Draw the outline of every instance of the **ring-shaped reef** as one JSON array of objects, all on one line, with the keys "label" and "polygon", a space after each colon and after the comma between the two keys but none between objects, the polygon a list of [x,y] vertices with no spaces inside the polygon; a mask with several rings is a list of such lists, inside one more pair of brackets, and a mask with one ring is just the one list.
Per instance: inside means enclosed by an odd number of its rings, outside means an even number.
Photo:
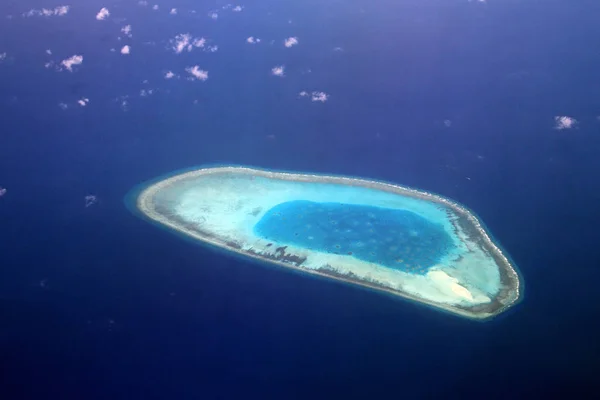
[{"label": "ring-shaped reef", "polygon": [[477,217],[464,206],[438,195],[388,183],[350,177],[272,171],[239,166],[221,166],[190,170],[152,181],[133,190],[127,197],[128,205],[136,214],[193,239],[261,261],[401,297],[464,317],[483,320],[496,316],[518,302],[522,294],[522,286],[517,270]]}]

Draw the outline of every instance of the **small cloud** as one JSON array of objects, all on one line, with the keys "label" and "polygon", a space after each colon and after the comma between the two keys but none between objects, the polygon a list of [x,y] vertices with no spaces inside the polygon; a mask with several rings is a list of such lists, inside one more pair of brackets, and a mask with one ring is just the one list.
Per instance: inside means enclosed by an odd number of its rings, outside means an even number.
[{"label": "small cloud", "polygon": [[49,49],[47,49],[46,52],[46,54],[51,55],[52,55],[52,51]]},{"label": "small cloud", "polygon": [[243,7],[238,5],[239,6],[235,6],[232,10],[232,11],[237,12],[241,12],[243,9]]},{"label": "small cloud", "polygon": [[271,71],[272,75],[277,76],[284,77],[285,67],[284,65],[279,65],[281,66],[276,66],[271,69]]},{"label": "small cloud", "polygon": [[138,5],[143,6],[147,6],[148,4],[149,3],[145,0],[139,0],[138,3]]},{"label": "small cloud", "polygon": [[122,47],[120,51],[122,53],[120,54],[126,55],[130,54],[130,46],[126,45]]},{"label": "small cloud", "polygon": [[78,104],[83,107],[84,107],[89,103],[89,99],[87,98],[83,98],[79,100],[78,99]]},{"label": "small cloud", "polygon": [[190,46],[191,35],[187,34],[180,34],[170,41],[173,43],[173,47],[172,47],[175,52],[175,53],[179,54],[185,50],[191,51],[191,44]]},{"label": "small cloud", "polygon": [[0,186],[0,197],[4,196],[7,192],[7,189],[3,187]]},{"label": "small cloud", "polygon": [[70,6],[58,6],[60,7],[56,7],[53,11],[53,15],[62,16],[66,15],[69,11]]},{"label": "small cloud", "polygon": [[197,79],[197,80],[206,81],[208,78],[208,71],[202,70],[200,69],[198,65],[194,65],[196,66],[186,68],[186,72],[188,72],[191,76],[192,74],[192,80]]},{"label": "small cloud", "polygon": [[251,36],[246,39],[246,41],[247,43],[254,44],[260,43],[261,39],[260,38],[256,38],[252,36]]},{"label": "small cloud", "polygon": [[66,103],[62,103],[62,102],[58,104],[59,107],[63,110],[64,110],[68,109],[68,105]]},{"label": "small cloud", "polygon": [[172,48],[176,54],[179,54],[186,50],[189,52],[195,47],[200,47],[204,46],[205,39],[201,38],[194,38],[188,33],[184,34],[180,34],[176,35],[174,39],[170,40],[173,45]]},{"label": "small cloud", "polygon": [[290,48],[293,46],[298,44],[298,40],[297,37],[291,37],[286,39],[285,39],[284,43],[285,47]]},{"label": "small cloud", "polygon": [[125,35],[129,37],[132,37],[131,31],[132,33],[132,29],[131,25],[125,25],[121,30],[121,32]]},{"label": "small cloud", "polygon": [[167,71],[164,76],[165,79],[171,79],[175,77],[176,75],[171,71]]},{"label": "small cloud", "polygon": [[299,93],[299,97],[306,97],[310,96],[312,102],[324,102],[328,100],[329,96],[329,95],[324,92],[314,91],[310,93],[306,91],[302,91]]},{"label": "small cloud", "polygon": [[68,71],[72,72],[73,68],[73,66],[77,65],[81,65],[83,61],[83,56],[79,55],[73,55],[73,56],[69,58],[62,61],[61,63]]},{"label": "small cloud", "polygon": [[218,46],[214,45],[210,46],[205,46],[208,40],[202,37],[194,38],[188,33],[185,34],[178,34],[175,38],[171,40],[172,48],[176,54],[179,54],[186,50],[186,51],[191,52],[195,48],[201,48],[207,52],[214,52],[218,50]]},{"label": "small cloud", "polygon": [[196,38],[192,43],[193,47],[197,47],[200,48],[204,47],[205,43],[206,43],[206,39],[204,38]]},{"label": "small cloud", "polygon": [[556,116],[554,117],[555,123],[555,129],[560,130],[571,129],[575,127],[577,125],[578,121],[571,117],[567,116]]},{"label": "small cloud", "polygon": [[98,199],[96,195],[86,195],[84,198],[85,203],[84,203],[86,208],[87,208],[94,205],[98,202]]},{"label": "small cloud", "polygon": [[4,53],[0,53],[0,62],[4,61],[7,57],[7,53],[5,51]]},{"label": "small cloud", "polygon": [[118,103],[119,103],[120,108],[124,111],[128,111],[129,110],[129,106],[128,95],[122,95],[124,96],[120,96],[113,100]]},{"label": "small cloud", "polygon": [[332,50],[335,52],[342,52],[345,50],[341,47],[336,47]]},{"label": "small cloud", "polygon": [[152,95],[154,93],[154,89],[141,89],[140,92],[140,97],[146,97]]},{"label": "small cloud", "polygon": [[49,17],[52,16],[65,16],[69,12],[70,6],[59,6],[53,9],[45,9],[47,8],[39,9],[33,9],[23,14],[24,17],[41,16]]},{"label": "small cloud", "polygon": [[445,127],[449,127],[447,128],[451,127],[452,123],[452,121],[447,119],[448,120],[444,120],[443,122]]},{"label": "small cloud", "polygon": [[176,15],[177,14],[177,10],[176,8],[172,8],[170,11],[171,16],[172,15]]},{"label": "small cloud", "polygon": [[105,20],[110,14],[109,10],[108,9],[104,7],[97,13],[96,18],[98,20]]},{"label": "small cloud", "polygon": [[216,12],[211,12],[210,14],[209,12],[209,17],[214,20],[217,20],[218,18],[218,13]]},{"label": "small cloud", "polygon": [[153,5],[152,9],[156,11],[157,9],[158,11],[159,7],[156,3],[155,5]]},{"label": "small cloud", "polygon": [[311,101],[316,102],[324,102],[328,100],[329,96],[329,95],[324,92],[318,92],[314,91],[311,95]]}]

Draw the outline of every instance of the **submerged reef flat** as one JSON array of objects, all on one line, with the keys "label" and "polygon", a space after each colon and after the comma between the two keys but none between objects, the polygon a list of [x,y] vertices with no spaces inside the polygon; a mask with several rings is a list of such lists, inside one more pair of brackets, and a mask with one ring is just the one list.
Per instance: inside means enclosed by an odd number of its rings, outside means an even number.
[{"label": "submerged reef flat", "polygon": [[145,218],[197,240],[258,260],[395,295],[461,316],[481,320],[495,316],[516,303],[521,295],[519,276],[509,259],[493,241],[477,217],[463,206],[437,195],[387,183],[348,177],[290,173],[233,166],[194,169],[151,183],[130,195],[130,205]]}]

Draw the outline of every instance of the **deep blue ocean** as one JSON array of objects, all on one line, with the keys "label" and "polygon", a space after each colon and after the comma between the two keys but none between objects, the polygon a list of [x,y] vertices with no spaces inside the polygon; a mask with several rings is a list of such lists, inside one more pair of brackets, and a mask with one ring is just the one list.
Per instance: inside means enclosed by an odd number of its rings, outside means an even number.
[{"label": "deep blue ocean", "polygon": [[[474,399],[595,398],[600,364],[600,232],[600,67],[598,1],[469,0],[247,0],[239,13],[222,1],[154,0],[143,6],[136,0],[5,0],[0,3],[0,69],[0,187],[7,189],[0,199],[0,399],[15,399]],[[122,201],[132,187],[157,176],[193,166],[227,163],[379,179],[438,193],[474,209],[519,268],[526,286],[523,302],[492,322],[478,323],[354,287],[259,265],[197,245],[133,216]],[[170,40],[183,33],[208,39],[206,46],[175,54]],[[209,73],[207,80],[191,80],[185,69],[195,65]],[[69,71],[60,62],[76,54],[84,60]],[[311,92],[326,92],[328,101],[312,101]],[[285,65],[285,76],[273,76],[272,67]],[[95,19],[103,6],[111,12],[104,20]],[[53,11],[61,5],[71,5],[66,16]],[[298,43],[288,48],[283,40],[296,36]],[[120,31],[131,24],[131,38]],[[46,8],[52,15],[28,12]],[[120,54],[124,45],[130,46],[130,54]]]}]

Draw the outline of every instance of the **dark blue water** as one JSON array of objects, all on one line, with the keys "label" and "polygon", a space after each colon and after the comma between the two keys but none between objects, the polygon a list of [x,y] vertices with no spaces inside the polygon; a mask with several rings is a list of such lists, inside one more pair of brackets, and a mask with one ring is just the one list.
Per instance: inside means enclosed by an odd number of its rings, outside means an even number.
[{"label": "dark blue water", "polygon": [[[477,399],[588,398],[597,385],[600,355],[599,247],[600,151],[600,59],[595,40],[600,34],[596,1],[486,1],[443,0],[322,2],[252,1],[240,14],[223,14],[216,22],[205,18],[216,2],[178,0],[179,19],[170,19],[168,1],[156,12],[138,7],[135,1],[78,2],[64,19],[19,17],[27,9],[60,5],[40,0],[0,3],[0,51],[9,55],[0,66],[0,185],[8,189],[0,201],[0,398],[5,399],[307,399],[404,397]],[[196,246],[130,215],[121,199],[135,184],[170,171],[205,163],[231,163],[382,179],[442,194],[473,208],[519,266],[526,284],[524,302],[499,319],[482,325],[352,287],[263,267]],[[187,31],[212,38],[220,47],[218,53],[169,53],[168,39]],[[207,82],[162,79],[165,70],[181,71],[195,63],[210,71]],[[59,60],[83,53],[83,66],[74,73],[43,68],[48,59]],[[133,25],[130,58],[109,51],[124,44],[116,38],[125,22]],[[573,130],[554,130],[554,116],[571,115],[580,122]],[[296,96],[302,90],[323,90],[331,95],[325,104]],[[110,7],[115,20],[96,21],[94,16],[102,6]],[[288,36],[299,36],[299,46],[290,49],[274,46]],[[285,63],[287,77],[277,80],[268,71]],[[264,47],[251,47],[243,40],[251,35],[263,38]],[[84,196],[97,195],[98,203],[86,209]],[[84,109],[75,105],[85,95],[91,101]],[[141,89],[158,89],[150,96],[140,97]]]},{"label": "dark blue water", "polygon": [[279,204],[267,211],[254,227],[254,233],[266,239],[307,249],[333,254],[350,255],[363,261],[376,263],[394,269],[417,274],[424,274],[451,250],[452,240],[441,225],[435,224],[412,212],[378,207],[338,203],[320,203],[308,201],[291,201]]}]

